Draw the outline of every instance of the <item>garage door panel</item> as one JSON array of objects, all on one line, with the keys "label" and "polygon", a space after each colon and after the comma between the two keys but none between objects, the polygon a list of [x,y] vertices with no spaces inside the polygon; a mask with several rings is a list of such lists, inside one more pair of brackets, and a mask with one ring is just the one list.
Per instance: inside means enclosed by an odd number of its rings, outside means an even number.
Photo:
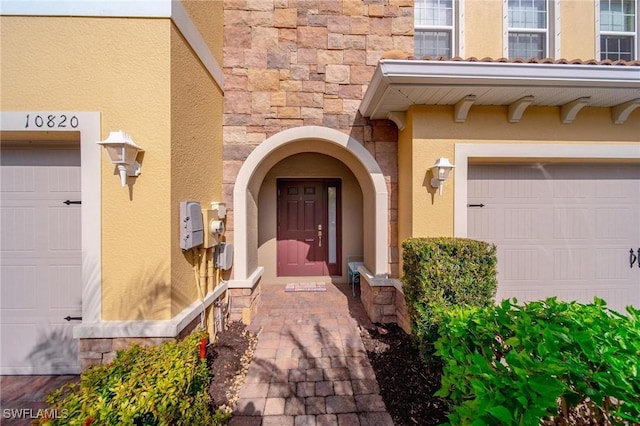
[{"label": "garage door panel", "polygon": [[58,167],[52,167],[47,169],[48,175],[47,179],[48,189],[50,193],[67,192],[80,192],[80,169],[76,170],[65,167],[66,168]]},{"label": "garage door panel", "polygon": [[57,290],[51,293],[49,307],[56,309],[71,309],[79,307],[79,300],[78,295],[81,294],[81,265],[57,265],[49,268],[50,274],[49,280],[51,287]]},{"label": "garage door panel", "polygon": [[3,309],[2,314],[2,322],[8,319],[9,314],[3,310],[30,309],[35,309],[37,305],[36,302],[36,295],[37,269],[36,265],[3,265],[1,273],[2,281],[2,285],[0,291],[2,298],[0,302],[0,307]]},{"label": "garage door panel", "polygon": [[553,164],[531,165],[472,165],[469,169],[468,204],[484,204],[484,208],[468,207],[468,236],[497,244],[498,250],[498,297],[516,297],[522,301],[542,299],[554,295],[566,300],[591,301],[595,295],[609,301],[609,306],[622,311],[626,305],[640,306],[640,268],[629,268],[629,251],[632,247],[636,256],[640,245],[640,166],[631,164]]},{"label": "garage door panel", "polygon": [[604,248],[597,250],[594,263],[596,267],[595,277],[602,281],[607,280],[631,280],[630,285],[633,286],[634,272],[637,277],[636,285],[640,286],[640,276],[634,269],[629,267],[629,249],[619,247],[617,248]]},{"label": "garage door panel", "polygon": [[505,248],[502,252],[504,261],[499,266],[499,276],[505,280],[514,281],[524,281],[539,280],[541,269],[540,254],[538,250],[534,248],[530,249],[511,249]]},{"label": "garage door panel", "polygon": [[518,240],[523,239],[527,240],[534,238],[542,232],[542,224],[536,208],[514,208],[510,207],[504,209],[504,219],[502,223],[504,224],[504,238],[513,240],[514,239]]},{"label": "garage door panel", "polygon": [[0,249],[4,255],[27,251],[35,251],[37,246],[36,241],[36,231],[33,225],[36,215],[36,210],[34,207],[18,206],[7,206],[3,205],[1,209],[2,239],[0,242]]},{"label": "garage door panel", "polygon": [[553,220],[554,239],[568,240],[577,239],[589,240],[594,238],[595,231],[593,225],[595,216],[595,212],[587,207],[577,208],[553,208],[554,215]]},{"label": "garage door panel", "polygon": [[1,193],[30,192],[35,192],[35,172],[33,168],[28,169],[17,167],[4,167],[3,165],[0,175],[1,176],[0,189]]},{"label": "garage door panel", "polygon": [[590,259],[590,250],[582,248],[558,248],[553,250],[553,257],[552,262],[553,268],[553,281],[573,281],[577,280],[582,281],[587,279],[593,275],[594,271],[593,263]]},{"label": "garage door panel", "polygon": [[469,211],[468,217],[469,219],[469,227],[474,229],[476,233],[476,238],[481,239],[496,235],[498,234],[497,223],[503,223],[503,220],[499,220],[497,217],[498,214],[502,215],[502,211],[499,212],[495,209],[486,207],[484,208],[475,208]]},{"label": "garage door panel", "polygon": [[620,207],[616,209],[612,208],[600,208],[596,210],[596,237],[600,240],[627,240],[629,233],[629,227],[640,226],[637,221],[638,217],[638,209]]},{"label": "garage door panel", "polygon": [[67,316],[81,316],[82,271],[81,262],[81,205],[63,205],[64,200],[80,200],[80,149],[3,149],[1,159],[2,193],[2,231],[1,246],[2,281],[0,289],[2,297],[0,309],[2,343],[0,365],[0,374],[66,374],[79,372],[78,343],[72,336],[73,324],[63,319]]},{"label": "garage door panel", "polygon": [[68,206],[61,207],[51,207],[47,208],[48,248],[51,251],[66,251],[70,250],[77,251],[81,249],[81,237],[80,233],[76,231],[78,222],[80,221],[80,209]]}]

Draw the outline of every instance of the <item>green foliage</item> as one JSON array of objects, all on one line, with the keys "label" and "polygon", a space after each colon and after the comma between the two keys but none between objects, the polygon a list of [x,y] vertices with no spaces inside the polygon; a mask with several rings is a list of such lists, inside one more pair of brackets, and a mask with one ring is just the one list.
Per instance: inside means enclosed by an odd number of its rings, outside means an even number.
[{"label": "green foliage", "polygon": [[436,343],[436,354],[444,363],[442,386],[436,395],[450,398],[452,405],[449,417],[452,424],[494,425],[538,425],[553,418],[554,424],[574,424],[578,411],[583,421],[579,424],[640,424],[640,311],[629,307],[626,316],[607,309],[605,303],[599,299],[589,305],[561,302],[552,297],[544,301],[534,302],[522,306],[506,299],[500,306],[471,309],[451,309],[441,314],[440,336]]},{"label": "green foliage", "polygon": [[209,407],[208,387],[210,380],[209,372],[205,359],[199,359],[199,344],[201,339],[206,337],[206,332],[195,332],[180,342],[166,343],[160,346],[144,347],[134,345],[126,351],[118,351],[116,359],[110,364],[93,367],[81,376],[80,382],[58,390],[47,397],[47,402],[59,410],[68,414],[67,418],[49,419],[44,424],[53,425],[75,425],[82,426],[91,424],[104,425],[213,425]]},{"label": "green foliage", "polygon": [[433,344],[438,337],[439,312],[443,309],[455,306],[481,307],[493,305],[497,286],[496,271],[496,247],[480,241],[455,238],[414,238],[403,241],[403,288],[412,327],[412,334],[416,340],[424,357],[430,359],[434,351]]}]

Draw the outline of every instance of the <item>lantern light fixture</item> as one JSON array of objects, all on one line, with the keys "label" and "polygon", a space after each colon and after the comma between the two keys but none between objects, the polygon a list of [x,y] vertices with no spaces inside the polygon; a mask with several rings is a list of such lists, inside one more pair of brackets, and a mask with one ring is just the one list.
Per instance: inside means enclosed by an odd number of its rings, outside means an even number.
[{"label": "lantern light fixture", "polygon": [[440,157],[431,168],[433,175],[431,182],[431,186],[439,189],[439,194],[442,195],[442,191],[444,183],[448,177],[451,171],[455,167],[446,157]]},{"label": "lantern light fixture", "polygon": [[111,163],[117,166],[119,173],[122,187],[126,186],[127,177],[136,177],[140,175],[141,171],[141,164],[135,160],[139,152],[144,152],[144,149],[134,143],[129,134],[121,130],[111,132],[105,140],[96,143],[104,147]]}]

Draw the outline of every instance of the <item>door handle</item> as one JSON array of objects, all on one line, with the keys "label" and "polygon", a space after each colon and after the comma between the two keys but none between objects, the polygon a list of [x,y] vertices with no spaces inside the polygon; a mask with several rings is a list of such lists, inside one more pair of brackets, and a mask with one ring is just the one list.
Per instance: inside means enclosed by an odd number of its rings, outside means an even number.
[{"label": "door handle", "polygon": [[318,226],[318,235],[319,247],[322,247],[322,226],[320,223]]},{"label": "door handle", "polygon": [[630,252],[629,258],[630,268],[633,268],[635,262],[636,263],[637,261],[638,264],[639,269],[640,267],[640,248],[638,249],[637,256],[634,252],[634,250],[635,249],[631,248],[629,254]]},{"label": "door handle", "polygon": [[82,320],[82,317],[80,316],[71,317],[73,316],[68,316],[62,319],[65,319],[67,321],[78,320]]}]

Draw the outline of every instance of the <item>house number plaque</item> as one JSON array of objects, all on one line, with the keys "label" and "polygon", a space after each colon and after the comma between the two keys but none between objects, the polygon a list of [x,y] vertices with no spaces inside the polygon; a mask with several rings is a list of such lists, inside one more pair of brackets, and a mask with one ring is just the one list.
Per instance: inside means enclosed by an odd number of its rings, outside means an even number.
[{"label": "house number plaque", "polygon": [[31,129],[36,128],[40,129],[47,128],[54,128],[58,129],[63,128],[70,128],[77,129],[80,123],[77,116],[69,114],[35,114],[27,113],[24,120],[25,125],[24,129]]}]

